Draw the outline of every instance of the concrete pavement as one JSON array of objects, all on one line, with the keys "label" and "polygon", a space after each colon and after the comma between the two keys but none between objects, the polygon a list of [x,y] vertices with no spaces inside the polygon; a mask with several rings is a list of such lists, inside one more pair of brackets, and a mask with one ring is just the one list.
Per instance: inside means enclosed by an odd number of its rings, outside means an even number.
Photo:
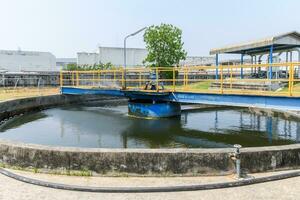
[{"label": "concrete pavement", "polygon": [[[32,185],[15,180],[2,175],[0,175],[0,199],[3,200],[29,200],[33,199],[50,200],[60,200],[64,199],[69,200],[85,199],[83,200],[96,199],[107,199],[111,200],[118,199],[142,199],[153,199],[157,200],[182,199],[186,200],[193,199],[239,199],[243,200],[258,199],[300,199],[300,177],[293,178],[277,181],[259,184],[240,187],[223,189],[201,191],[185,192],[157,193],[139,193],[135,194],[129,193],[93,193],[59,190]],[[131,177],[76,177],[56,175],[37,174],[19,171],[13,171],[20,175],[41,180],[68,184],[72,184],[90,186],[147,186],[173,185],[211,183],[230,181],[234,180],[232,176],[212,177],[187,177],[157,178],[149,177],[145,178]],[[278,172],[274,173],[252,174],[250,176],[258,177],[278,174]]]}]

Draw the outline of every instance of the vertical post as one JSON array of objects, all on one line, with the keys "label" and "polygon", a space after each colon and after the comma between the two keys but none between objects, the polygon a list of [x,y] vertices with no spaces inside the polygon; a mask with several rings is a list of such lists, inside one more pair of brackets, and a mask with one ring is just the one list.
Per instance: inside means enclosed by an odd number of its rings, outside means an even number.
[{"label": "vertical post", "polygon": [[[269,63],[272,64],[273,62],[273,45],[271,45],[270,48]],[[272,79],[272,65],[270,65],[269,70],[269,79]]]},{"label": "vertical post", "polygon": [[116,70],[113,70],[114,84],[116,81]]},{"label": "vertical post", "polygon": [[243,66],[242,66],[244,62],[244,55],[242,52],[241,57],[241,66],[240,73],[240,77],[242,80],[244,75],[243,74]]},{"label": "vertical post", "polygon": [[74,74],[76,73],[72,72],[71,73],[72,77],[71,75],[72,79],[72,86],[76,85],[75,84],[74,79]]},{"label": "vertical post", "polygon": [[93,70],[92,72],[92,84],[94,87],[95,83],[95,75]]},{"label": "vertical post", "polygon": [[158,68],[157,66],[156,69],[156,89],[158,93],[159,89],[159,75],[158,72],[159,74]]},{"label": "vertical post", "polygon": [[76,71],[76,86],[79,86],[79,73],[80,72]]},{"label": "vertical post", "polygon": [[188,90],[189,77],[188,72],[189,74],[189,69],[187,67],[186,69],[186,87]]},{"label": "vertical post", "polygon": [[175,67],[173,67],[173,92],[175,92],[175,82],[176,76],[175,78],[176,74],[175,71]]},{"label": "vertical post", "polygon": [[291,95],[293,95],[294,82],[294,78],[295,70],[294,72],[295,68],[294,64],[291,63],[291,68],[292,68],[291,72],[292,70],[291,83]]},{"label": "vertical post", "polygon": [[293,71],[292,68],[293,66],[290,62],[289,64],[289,81],[288,85],[289,87],[288,88],[289,96],[292,96],[292,83]]},{"label": "vertical post", "polygon": [[141,80],[141,73],[143,72],[139,71],[139,88],[141,89],[142,82],[141,84],[142,81]]},{"label": "vertical post", "polygon": [[126,90],[126,88],[124,84],[125,80],[124,82],[124,73],[125,69],[123,69],[122,72],[121,82],[122,84],[122,88]]},{"label": "vertical post", "polygon": [[215,79],[218,79],[218,73],[219,59],[219,54],[216,54],[216,66]]},{"label": "vertical post", "polygon": [[101,70],[99,70],[98,73],[98,79],[99,87],[101,87]]},{"label": "vertical post", "polygon": [[251,77],[253,73],[253,66],[254,60],[253,62],[254,58],[253,60],[253,55],[251,55],[251,65],[252,63],[251,70]]},{"label": "vertical post", "polygon": [[223,67],[221,64],[220,69],[221,70],[220,77],[221,85],[220,90],[221,88],[221,94],[223,94]]},{"label": "vertical post", "polygon": [[[288,78],[288,65],[286,65],[286,78]],[[286,63],[288,63],[288,54],[289,52],[287,50],[286,55]]]},{"label": "vertical post", "polygon": [[[256,66],[257,62],[257,55],[255,55],[254,59],[254,63]],[[257,68],[255,66],[254,71],[255,75],[257,72]]]},{"label": "vertical post", "polygon": [[[293,53],[294,52],[290,51],[290,63],[294,62],[293,61]],[[294,73],[291,75],[294,76]]]},{"label": "vertical post", "polygon": [[60,87],[64,86],[63,85],[63,73],[64,72],[60,71]]},{"label": "vertical post", "polygon": [[128,36],[124,38],[124,73],[121,75],[123,75],[122,82],[124,82],[124,84],[122,83],[123,90],[124,89],[126,89],[126,41],[129,36]]},{"label": "vertical post", "polygon": [[233,68],[232,70],[233,66],[231,64],[230,67],[230,89],[232,89],[232,80],[233,72]]}]

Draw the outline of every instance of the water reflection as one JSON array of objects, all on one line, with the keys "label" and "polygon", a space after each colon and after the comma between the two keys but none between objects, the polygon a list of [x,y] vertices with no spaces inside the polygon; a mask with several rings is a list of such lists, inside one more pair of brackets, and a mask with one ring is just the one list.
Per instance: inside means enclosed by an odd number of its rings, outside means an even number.
[{"label": "water reflection", "polygon": [[217,110],[211,109],[183,112],[181,117],[155,120],[149,120],[134,118],[127,116],[127,106],[107,107],[86,107],[79,106],[75,107],[67,107],[51,109],[36,113],[27,114],[23,116],[16,118],[0,126],[0,138],[16,140],[25,142],[59,146],[97,147],[126,148],[157,148],[188,147],[192,148],[203,147],[215,148],[218,147],[229,147],[234,144],[238,143],[244,146],[259,146],[278,145],[295,143],[300,141],[300,126],[299,121],[290,119],[285,119],[279,116],[274,117],[260,114],[251,113],[243,109],[236,109],[220,108]]}]

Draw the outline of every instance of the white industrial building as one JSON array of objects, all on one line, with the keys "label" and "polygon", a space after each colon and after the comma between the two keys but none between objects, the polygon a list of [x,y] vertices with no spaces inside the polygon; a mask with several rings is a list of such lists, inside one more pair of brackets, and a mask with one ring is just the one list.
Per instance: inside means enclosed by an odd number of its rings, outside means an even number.
[{"label": "white industrial building", "polygon": [[[124,49],[119,47],[99,47],[98,51],[97,53],[93,53],[81,52],[77,53],[77,64],[82,66],[83,65],[88,65],[101,64],[99,63],[105,64],[110,62],[115,66],[124,66]],[[146,57],[148,53],[147,49],[135,48],[126,48],[126,63],[128,67],[133,67],[144,66],[143,61]],[[187,58],[179,63],[182,66],[208,65],[211,65],[215,63],[215,58],[208,56],[204,57],[200,56],[187,56]]]},{"label": "white industrial building", "polygon": [[[77,64],[80,65],[91,65],[103,63],[104,64],[111,62],[114,66],[123,66],[124,64],[124,49],[119,47],[99,47],[98,52],[96,53],[91,53],[81,52],[77,53]],[[134,48],[127,48],[126,51],[126,55],[127,60],[126,62],[128,66],[143,66],[143,61],[147,55],[147,53],[148,53],[146,49]]]},{"label": "white industrial building", "polygon": [[53,71],[57,71],[56,64],[56,59],[54,55],[52,53],[48,52],[25,51],[18,50],[14,51],[15,50],[0,50],[0,71],[5,72],[22,72],[20,71],[28,72],[33,71],[38,72]]},{"label": "white industrial building", "polygon": [[64,69],[64,67],[65,67],[69,64],[77,64],[77,59],[75,58],[56,58],[56,68],[59,70]]}]

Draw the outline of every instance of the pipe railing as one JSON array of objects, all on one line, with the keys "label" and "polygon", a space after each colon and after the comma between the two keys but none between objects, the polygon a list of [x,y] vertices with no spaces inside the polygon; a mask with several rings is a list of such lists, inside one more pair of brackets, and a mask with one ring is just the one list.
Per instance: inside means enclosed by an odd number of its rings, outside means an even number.
[{"label": "pipe railing", "polygon": [[[300,84],[298,85],[300,78],[296,70],[300,65],[298,62],[289,62],[285,63],[276,63],[232,65],[206,66],[172,67],[130,68],[126,70],[122,68],[109,70],[79,71],[60,71],[60,83],[61,87],[67,86],[89,88],[97,88],[124,89],[126,83],[126,90],[135,90],[153,92],[192,92],[207,93],[230,94],[243,94],[260,95],[283,96],[300,96]],[[273,68],[273,72],[278,74],[272,79],[268,79],[269,66]],[[153,85],[152,89],[144,87],[149,84]],[[252,70],[259,67],[261,71]],[[218,67],[218,74],[214,73]],[[243,68],[243,74],[240,73]]]}]

